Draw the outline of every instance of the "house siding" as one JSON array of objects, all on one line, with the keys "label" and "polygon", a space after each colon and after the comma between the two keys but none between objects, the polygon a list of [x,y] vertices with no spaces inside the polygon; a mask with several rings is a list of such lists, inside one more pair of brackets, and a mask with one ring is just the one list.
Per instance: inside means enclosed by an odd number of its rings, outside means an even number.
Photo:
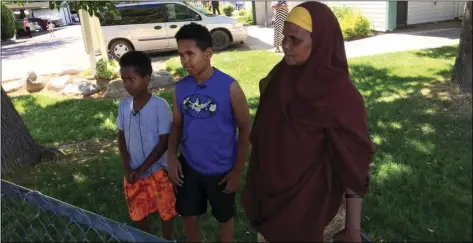
[{"label": "house siding", "polygon": [[[466,1],[436,2],[416,2],[408,1],[407,24],[409,25],[426,23],[451,20],[462,17],[464,8]],[[390,4],[388,1],[321,1],[329,6],[346,6],[357,9],[372,22],[372,30],[384,32],[395,29],[396,17],[396,9],[395,2]],[[265,25],[265,1],[255,1],[256,8],[256,21],[257,25]],[[272,1],[267,1],[268,17],[268,24],[270,24],[272,19],[273,13],[271,6]],[[288,1],[289,10],[290,9],[305,1]]]},{"label": "house siding", "polygon": [[408,1],[407,24],[409,25],[434,22],[451,20],[459,17],[458,10],[460,2],[414,2]]},{"label": "house siding", "polygon": [[372,24],[372,29],[376,31],[387,31],[387,13],[388,1],[370,1],[372,2],[365,1],[323,1],[329,6],[339,6],[337,7],[346,6],[360,10],[358,11],[370,20]]},{"label": "house siding", "polygon": [[461,1],[463,2],[458,2],[457,7],[457,17],[459,18],[463,18],[464,14],[464,10],[466,3],[466,1]]},{"label": "house siding", "polygon": [[[264,26],[265,24],[265,1],[255,1],[255,5],[256,23],[257,25]],[[272,24],[271,23],[272,15],[273,15],[271,5],[271,1],[267,1],[268,25]]]},{"label": "house siding", "polygon": [[[264,26],[265,22],[265,1],[255,1],[256,22],[257,25]],[[267,1],[268,21],[268,25],[270,25],[274,13],[273,12],[271,5],[273,1]],[[306,1],[287,1],[287,3],[289,11],[296,6]]]},{"label": "house siding", "polygon": [[288,1],[287,4],[288,2],[288,7],[289,11],[291,10],[298,5],[305,2],[306,1]]}]

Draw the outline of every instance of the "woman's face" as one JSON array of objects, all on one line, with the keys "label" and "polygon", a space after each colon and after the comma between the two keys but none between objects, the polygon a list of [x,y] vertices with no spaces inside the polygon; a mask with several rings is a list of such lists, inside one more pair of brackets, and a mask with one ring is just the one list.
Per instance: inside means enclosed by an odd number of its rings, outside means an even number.
[{"label": "woman's face", "polygon": [[297,25],[290,22],[285,22],[283,32],[284,38],[282,43],[282,47],[284,51],[285,55],[285,62],[289,65],[301,65],[305,63],[309,58],[311,53],[312,43],[311,33]]}]

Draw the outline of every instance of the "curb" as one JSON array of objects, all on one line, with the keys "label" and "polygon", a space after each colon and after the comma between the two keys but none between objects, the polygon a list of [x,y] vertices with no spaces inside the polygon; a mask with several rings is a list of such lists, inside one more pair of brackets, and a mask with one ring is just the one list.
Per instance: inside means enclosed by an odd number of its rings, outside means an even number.
[{"label": "curb", "polygon": [[446,28],[442,29],[435,29],[419,31],[399,32],[401,33],[390,33],[393,34],[398,34],[402,35],[406,34],[410,35],[421,34],[431,33],[435,32],[439,32],[451,30],[459,30],[462,28]]}]

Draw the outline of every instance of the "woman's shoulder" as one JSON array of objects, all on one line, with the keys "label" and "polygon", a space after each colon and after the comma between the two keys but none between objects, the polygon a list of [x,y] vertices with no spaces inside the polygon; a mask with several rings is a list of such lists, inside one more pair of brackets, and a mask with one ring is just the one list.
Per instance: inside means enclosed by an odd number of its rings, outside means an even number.
[{"label": "woman's shoulder", "polygon": [[268,84],[271,80],[275,73],[281,68],[283,60],[282,62],[277,63],[271,70],[268,74],[267,76],[260,80],[259,84],[260,94],[262,94],[266,88]]}]

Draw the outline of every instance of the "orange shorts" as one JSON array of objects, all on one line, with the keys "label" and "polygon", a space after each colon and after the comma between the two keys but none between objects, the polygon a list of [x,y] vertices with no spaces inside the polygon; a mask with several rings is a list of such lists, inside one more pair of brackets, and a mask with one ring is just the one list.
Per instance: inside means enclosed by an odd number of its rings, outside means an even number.
[{"label": "orange shorts", "polygon": [[176,216],[175,204],[176,200],[173,185],[169,179],[164,169],[159,169],[151,176],[139,179],[133,184],[129,184],[124,177],[124,190],[130,216],[133,221],[139,221],[143,219],[151,213],[158,212],[162,220],[169,220]]}]

